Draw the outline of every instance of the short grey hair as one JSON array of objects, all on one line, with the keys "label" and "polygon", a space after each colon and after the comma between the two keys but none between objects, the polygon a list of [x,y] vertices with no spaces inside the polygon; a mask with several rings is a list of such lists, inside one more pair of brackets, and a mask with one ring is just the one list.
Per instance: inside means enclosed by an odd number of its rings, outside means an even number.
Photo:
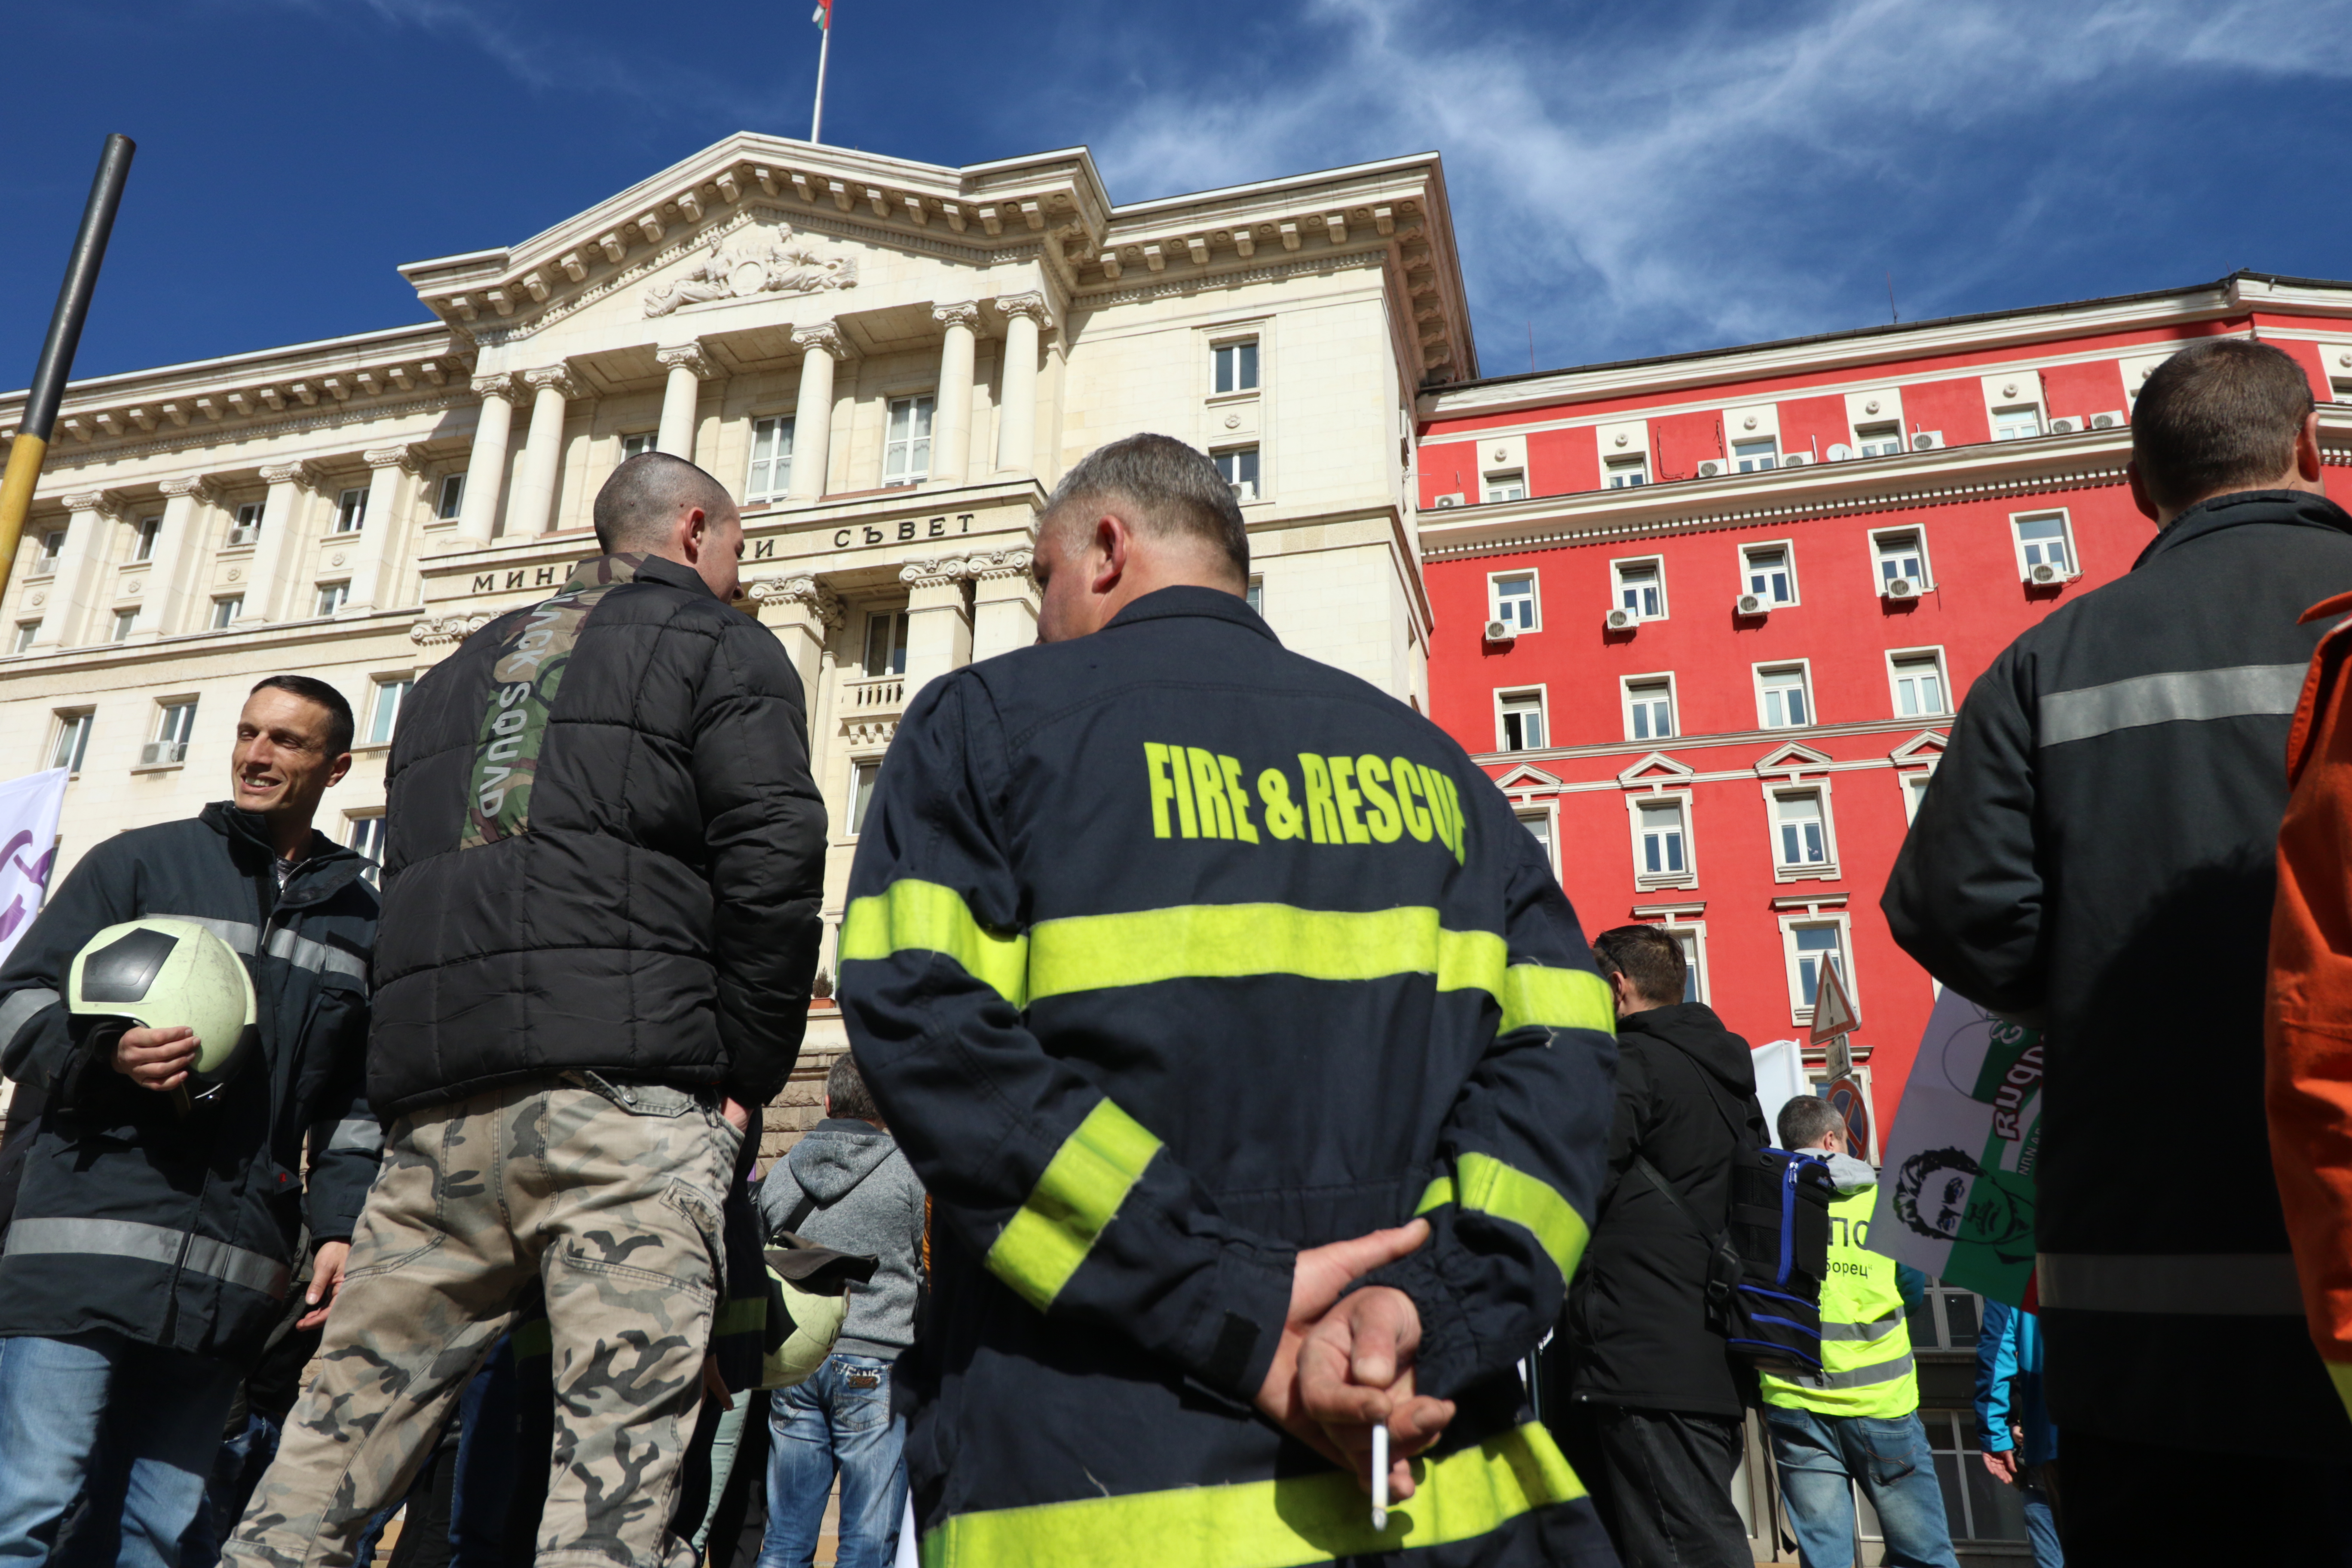
[{"label": "short grey hair", "polygon": [[1845,1136],[1850,1131],[1843,1114],[1829,1101],[1813,1094],[1790,1098],[1781,1106],[1776,1121],[1781,1147],[1789,1152],[1815,1147],[1832,1131]]},{"label": "short grey hair", "polygon": [[1250,554],[1244,522],[1230,485],[1204,453],[1171,437],[1148,433],[1128,437],[1097,448],[1067,472],[1046,502],[1044,528],[1078,526],[1076,518],[1063,516],[1093,505],[1118,502],[1120,513],[1139,532],[1163,540],[1185,535],[1213,545],[1225,555],[1239,583],[1247,582]]},{"label": "short grey hair", "polygon": [[682,510],[698,506],[712,518],[732,517],[739,512],[734,500],[714,477],[690,462],[665,453],[651,450],[625,459],[602,487],[593,504],[593,522],[600,548],[607,553],[649,551],[667,542],[672,523]]},{"label": "short grey hair", "polygon": [[826,1081],[827,1115],[838,1119],[878,1121],[880,1113],[853,1054],[845,1052],[831,1064]]}]

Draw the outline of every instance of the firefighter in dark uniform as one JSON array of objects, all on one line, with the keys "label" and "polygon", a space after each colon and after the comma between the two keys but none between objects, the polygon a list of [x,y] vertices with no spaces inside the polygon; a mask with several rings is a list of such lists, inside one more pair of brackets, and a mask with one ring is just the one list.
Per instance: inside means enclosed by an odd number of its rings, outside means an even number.
[{"label": "firefighter in dark uniform", "polygon": [[[1243,599],[1249,550],[1238,508],[1205,457],[1169,438],[1139,435],[1098,450],[1071,471],[1047,505],[1036,552],[1045,644],[959,670],[928,687],[902,722],[861,837],[840,943],[846,1027],[889,1125],[935,1199],[934,1297],[909,1366],[908,1461],[925,1568],[1267,1568],[1332,1561],[1510,1565],[1612,1561],[1581,1484],[1528,1408],[1516,1368],[1552,1322],[1586,1239],[1613,1104],[1613,1006],[1547,858],[1462,750],[1403,703],[1283,647]],[[1375,1420],[1392,1434],[1391,1510],[1374,1531],[1366,1462]]]}]

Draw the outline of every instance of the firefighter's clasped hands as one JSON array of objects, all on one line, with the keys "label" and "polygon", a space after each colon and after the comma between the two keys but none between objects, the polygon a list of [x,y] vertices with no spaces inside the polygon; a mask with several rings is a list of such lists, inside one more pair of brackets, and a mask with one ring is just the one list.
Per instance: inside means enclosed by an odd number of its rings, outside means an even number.
[{"label": "firefighter's clasped hands", "polygon": [[1390,1494],[1400,1500],[1413,1495],[1410,1459],[1435,1441],[1454,1415],[1454,1404],[1416,1394],[1412,1368],[1421,1332],[1417,1310],[1403,1292],[1381,1286],[1342,1294],[1361,1275],[1410,1254],[1428,1238],[1429,1225],[1417,1219],[1406,1226],[1301,1251],[1297,1259],[1289,1313],[1274,1362],[1256,1399],[1257,1407],[1277,1424],[1348,1470],[1369,1490],[1368,1469],[1373,1424],[1386,1422],[1391,1438]]}]

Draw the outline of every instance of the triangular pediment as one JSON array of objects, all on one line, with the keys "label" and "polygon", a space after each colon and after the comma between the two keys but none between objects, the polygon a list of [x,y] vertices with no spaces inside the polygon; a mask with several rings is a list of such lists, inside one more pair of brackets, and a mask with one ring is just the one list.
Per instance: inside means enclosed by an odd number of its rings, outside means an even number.
[{"label": "triangular pediment", "polygon": [[1662,784],[1679,782],[1693,775],[1695,769],[1658,752],[1652,752],[1621,772],[1617,776],[1621,784],[1632,788],[1644,784]]},{"label": "triangular pediment", "polygon": [[1898,764],[1912,763],[1933,763],[1940,760],[1948,744],[1948,736],[1928,730],[1918,734],[1892,750],[1888,755]]},{"label": "triangular pediment", "polygon": [[1494,780],[1497,788],[1508,793],[1530,794],[1557,792],[1561,784],[1561,780],[1531,765],[1523,763]]},{"label": "triangular pediment", "polygon": [[1759,775],[1820,771],[1832,761],[1826,753],[1792,742],[1775,749],[1754,765],[1754,771]]}]

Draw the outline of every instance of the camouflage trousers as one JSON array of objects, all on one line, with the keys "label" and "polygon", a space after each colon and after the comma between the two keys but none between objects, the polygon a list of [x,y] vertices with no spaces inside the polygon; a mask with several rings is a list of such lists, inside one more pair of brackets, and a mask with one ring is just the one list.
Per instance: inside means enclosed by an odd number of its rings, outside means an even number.
[{"label": "camouflage trousers", "polygon": [[223,1558],[236,1568],[343,1568],[371,1516],[405,1493],[470,1376],[510,1323],[533,1282],[543,1283],[553,1346],[554,1447],[537,1562],[692,1568],[692,1546],[667,1532],[701,1392],[700,1373],[723,1284],[720,1204],[742,1141],[708,1095],[568,1075],[514,1085],[404,1117],[391,1130],[383,1167],[363,1211],[310,1384],[285,1424],[283,1443]]}]

